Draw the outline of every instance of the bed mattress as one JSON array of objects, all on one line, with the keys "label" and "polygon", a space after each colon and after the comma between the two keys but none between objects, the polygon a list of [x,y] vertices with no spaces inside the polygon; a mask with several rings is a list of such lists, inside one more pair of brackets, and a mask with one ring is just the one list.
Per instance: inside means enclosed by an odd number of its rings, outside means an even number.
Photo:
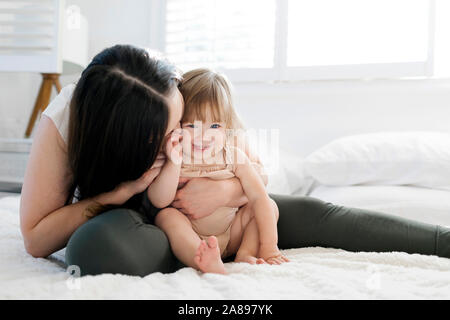
[{"label": "bed mattress", "polygon": [[354,207],[368,209],[392,214],[432,224],[437,224],[446,226],[450,226],[450,191],[409,186],[378,186],[370,185],[348,186],[337,186],[339,187],[319,185],[312,190],[309,195],[320,199],[329,202],[350,207]]}]

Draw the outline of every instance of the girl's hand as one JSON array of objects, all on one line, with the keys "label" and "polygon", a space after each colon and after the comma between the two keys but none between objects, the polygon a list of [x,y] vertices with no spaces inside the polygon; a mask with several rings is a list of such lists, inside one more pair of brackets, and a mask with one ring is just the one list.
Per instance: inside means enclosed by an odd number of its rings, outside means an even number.
[{"label": "girl's hand", "polygon": [[291,261],[284,256],[283,256],[279,249],[277,245],[273,246],[274,245],[265,245],[261,244],[259,248],[259,250],[258,257],[264,259],[265,262],[269,264],[276,264],[278,265],[287,262]]},{"label": "girl's hand", "polygon": [[153,181],[157,177],[161,170],[161,161],[155,166],[156,162],[155,160],[155,164],[148,170],[139,178],[135,180],[123,182],[120,184],[113,190],[109,192],[103,193],[95,197],[96,201],[103,205],[122,205],[133,196],[144,191]]},{"label": "girl's hand", "polygon": [[165,154],[170,161],[177,165],[181,164],[182,160],[182,143],[181,145],[182,137],[182,129],[177,128],[169,136],[165,144]]}]

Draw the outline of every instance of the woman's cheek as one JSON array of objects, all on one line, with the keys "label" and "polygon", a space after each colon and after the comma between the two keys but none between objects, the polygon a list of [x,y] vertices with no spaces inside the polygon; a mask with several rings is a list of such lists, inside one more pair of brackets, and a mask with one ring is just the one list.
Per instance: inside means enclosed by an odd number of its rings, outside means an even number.
[{"label": "woman's cheek", "polygon": [[167,144],[168,140],[170,136],[170,135],[171,134],[167,135],[164,137],[162,142],[160,148],[159,152],[163,152],[164,154]]}]

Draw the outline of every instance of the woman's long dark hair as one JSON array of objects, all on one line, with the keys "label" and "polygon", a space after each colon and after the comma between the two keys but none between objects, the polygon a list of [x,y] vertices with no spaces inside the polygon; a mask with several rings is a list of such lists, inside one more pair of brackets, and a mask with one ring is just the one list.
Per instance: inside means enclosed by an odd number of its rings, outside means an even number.
[{"label": "woman's long dark hair", "polygon": [[[73,177],[71,193],[78,187],[76,198],[80,200],[110,191],[122,182],[137,179],[154,163],[166,131],[168,119],[167,97],[176,86],[180,78],[175,67],[163,60],[150,57],[145,50],[127,45],[117,45],[101,51],[83,72],[76,86],[71,100],[68,143],[68,156]],[[137,206],[140,200],[134,197],[127,202],[129,207]]]}]

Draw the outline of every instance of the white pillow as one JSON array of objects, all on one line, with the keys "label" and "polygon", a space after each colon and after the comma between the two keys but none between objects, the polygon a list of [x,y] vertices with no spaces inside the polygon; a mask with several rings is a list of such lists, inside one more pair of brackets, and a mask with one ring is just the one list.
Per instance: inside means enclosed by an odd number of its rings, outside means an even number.
[{"label": "white pillow", "polygon": [[434,188],[450,188],[450,134],[437,132],[379,132],[381,133],[364,134],[345,137],[335,140],[314,152],[307,157],[304,164],[306,173],[322,184],[339,186],[361,184],[402,185],[413,185]]},{"label": "white pillow", "polygon": [[279,152],[278,164],[269,163],[265,163],[264,159],[261,159],[265,166],[268,178],[267,192],[275,194],[286,194],[290,195],[294,194],[306,194],[311,186],[313,181],[312,179],[305,176],[303,168],[303,159],[285,150],[280,149]]}]

